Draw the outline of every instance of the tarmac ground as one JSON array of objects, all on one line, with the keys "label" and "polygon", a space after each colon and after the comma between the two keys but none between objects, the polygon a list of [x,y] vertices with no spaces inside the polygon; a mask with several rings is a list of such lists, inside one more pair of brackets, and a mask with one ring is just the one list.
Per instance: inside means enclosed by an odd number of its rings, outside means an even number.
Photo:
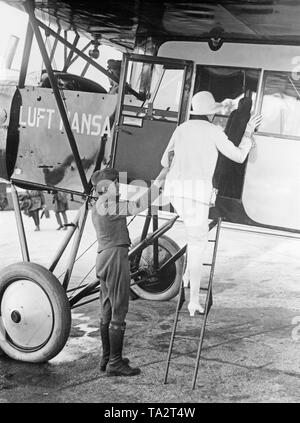
[{"label": "tarmac ground", "polygon": [[[31,364],[15,361],[3,355],[0,358],[0,403],[181,403],[296,402],[300,400],[300,289],[299,282],[300,260],[300,238],[245,231],[225,225],[221,230],[213,289],[214,304],[209,314],[197,382],[195,391],[191,389],[199,335],[201,316],[189,317],[185,301],[180,316],[167,385],[163,384],[164,372],[176,305],[176,298],[162,302],[137,299],[130,302],[125,339],[124,353],[133,365],[141,367],[141,375],[129,378],[121,377],[109,378],[99,370],[99,359],[101,351],[99,332],[99,304],[95,302],[72,310],[72,326],[70,336],[63,350],[46,364]],[[49,219],[41,219],[41,232],[34,232],[32,220],[24,216],[24,223],[28,241],[31,260],[47,267],[67,231],[56,231],[57,225],[52,211]],[[4,267],[22,260],[13,211],[2,211],[0,215],[0,271]],[[87,274],[94,264],[96,251],[94,244],[76,263],[72,277],[73,287]],[[89,216],[79,252],[79,257],[95,240],[95,233]],[[181,246],[185,243],[182,225],[179,221],[168,234]],[[140,233],[144,217],[137,217],[129,227],[132,240]],[[63,273],[68,250],[62,262],[55,271],[56,277]],[[74,217],[75,211],[71,210],[68,217]],[[94,278],[93,271],[86,279]],[[204,274],[204,285],[207,278]]]}]

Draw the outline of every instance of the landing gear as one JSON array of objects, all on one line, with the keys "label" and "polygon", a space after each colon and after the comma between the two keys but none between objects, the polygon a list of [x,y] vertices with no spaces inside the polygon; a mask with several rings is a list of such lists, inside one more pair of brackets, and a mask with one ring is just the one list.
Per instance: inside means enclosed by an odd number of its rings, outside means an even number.
[{"label": "landing gear", "polygon": [[37,363],[46,362],[58,354],[64,346],[69,336],[71,324],[71,314],[69,302],[65,291],[59,281],[49,270],[35,263],[22,262],[5,267],[0,274],[0,349],[7,355],[16,360]]},{"label": "landing gear", "polygon": [[[154,262],[154,252],[153,245],[147,246],[142,252],[137,271],[133,273],[131,287],[132,291],[142,299],[158,301],[166,301],[176,296],[179,291],[185,265],[185,258],[183,255],[174,262],[161,271],[159,271],[159,268],[180,250],[180,247],[171,239],[165,235],[158,238],[158,271],[155,269]],[[136,239],[133,243],[133,247],[139,243],[141,239]]]}]

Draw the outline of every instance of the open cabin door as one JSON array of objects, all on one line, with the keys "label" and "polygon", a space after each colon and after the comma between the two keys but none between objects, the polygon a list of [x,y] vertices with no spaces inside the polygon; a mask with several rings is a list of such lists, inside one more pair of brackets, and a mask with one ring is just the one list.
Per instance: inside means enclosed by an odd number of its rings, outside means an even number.
[{"label": "open cabin door", "polygon": [[177,125],[183,122],[187,119],[193,87],[195,70],[194,63],[190,61],[139,55],[124,55],[123,64],[119,88],[119,96],[115,120],[116,124],[113,137],[110,163],[121,172],[127,172],[127,181],[141,180],[147,183],[156,178],[161,169],[161,158]]}]

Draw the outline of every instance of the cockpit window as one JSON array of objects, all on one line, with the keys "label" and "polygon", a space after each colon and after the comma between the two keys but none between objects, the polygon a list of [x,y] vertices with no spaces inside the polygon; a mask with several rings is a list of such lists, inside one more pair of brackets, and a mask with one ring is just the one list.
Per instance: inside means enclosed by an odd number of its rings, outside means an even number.
[{"label": "cockpit window", "polygon": [[[136,62],[134,63],[129,62],[127,74],[127,85],[125,91],[126,95],[123,103],[128,106],[126,110],[126,114],[143,118],[147,115],[152,119],[176,122],[180,106],[182,91],[182,86],[184,75],[184,70],[165,64],[157,64]],[[139,107],[138,116],[136,111],[131,107]],[[131,94],[133,89],[139,96]]]}]

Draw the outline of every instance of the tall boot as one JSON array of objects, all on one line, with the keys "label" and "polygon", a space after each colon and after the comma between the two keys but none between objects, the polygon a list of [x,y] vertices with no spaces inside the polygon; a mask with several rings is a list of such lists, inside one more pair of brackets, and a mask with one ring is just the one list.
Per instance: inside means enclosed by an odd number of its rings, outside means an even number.
[{"label": "tall boot", "polygon": [[141,370],[138,368],[131,368],[127,362],[126,364],[122,358],[123,343],[125,331],[125,324],[121,326],[111,323],[109,327],[110,356],[109,361],[107,367],[107,376],[134,376],[140,374]]},{"label": "tall boot", "polygon": [[104,323],[100,322],[100,333],[102,344],[102,356],[100,362],[100,370],[105,372],[107,364],[109,360],[110,353],[109,332],[109,324],[111,323]]},{"label": "tall boot", "polygon": [[[106,369],[109,359],[110,355],[110,351],[109,330],[109,326],[110,322],[104,324],[101,320],[100,325],[100,333],[102,344],[102,354],[100,362],[100,371],[104,372]],[[129,360],[128,358],[124,358],[122,359],[125,364],[129,364]]]}]

